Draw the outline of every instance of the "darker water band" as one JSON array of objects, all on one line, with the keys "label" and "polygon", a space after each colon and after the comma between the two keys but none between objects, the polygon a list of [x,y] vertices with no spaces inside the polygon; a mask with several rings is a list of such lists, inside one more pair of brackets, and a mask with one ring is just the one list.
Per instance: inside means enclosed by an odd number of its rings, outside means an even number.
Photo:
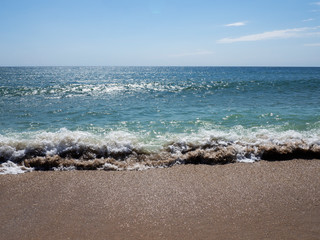
[{"label": "darker water band", "polygon": [[[23,156],[10,160],[21,167],[31,168],[34,170],[123,170],[142,170],[151,168],[168,167],[179,164],[206,164],[211,165],[233,163],[247,160],[257,161],[261,160],[274,161],[295,159],[299,158],[304,159],[320,159],[320,145],[316,144],[309,145],[301,141],[293,143],[279,144],[249,145],[229,142],[222,144],[214,141],[201,146],[191,145],[183,146],[178,143],[173,143],[165,149],[157,153],[148,153],[136,149],[132,149],[125,151],[110,151],[103,149],[82,146],[81,148],[71,149],[66,149],[55,155],[46,155],[44,149],[28,149]],[[10,161],[3,156],[0,157],[2,164]]]}]

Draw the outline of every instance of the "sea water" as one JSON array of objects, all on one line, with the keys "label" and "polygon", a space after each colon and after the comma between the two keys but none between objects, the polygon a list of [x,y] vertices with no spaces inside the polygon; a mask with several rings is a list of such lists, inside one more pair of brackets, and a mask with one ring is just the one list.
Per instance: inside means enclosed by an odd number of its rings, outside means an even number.
[{"label": "sea water", "polygon": [[276,67],[0,67],[0,173],[16,173],[34,170],[53,170],[88,169],[122,170],[143,169],[158,167],[168,167],[176,164],[199,163],[212,164],[234,162],[254,162],[262,159],[271,160],[282,160],[296,158],[320,158],[320,68]]}]

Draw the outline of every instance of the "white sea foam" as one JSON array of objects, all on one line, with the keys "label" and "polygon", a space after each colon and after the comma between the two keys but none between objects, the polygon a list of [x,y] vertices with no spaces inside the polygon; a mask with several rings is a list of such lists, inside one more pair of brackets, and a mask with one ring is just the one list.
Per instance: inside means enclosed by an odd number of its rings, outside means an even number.
[{"label": "white sea foam", "polygon": [[[158,82],[140,82],[138,83],[117,83],[95,84],[87,84],[89,83],[81,84],[59,85],[50,86],[42,88],[36,87],[25,87],[18,89],[9,88],[2,90],[1,94],[5,96],[25,96],[40,95],[44,95],[48,97],[51,95],[60,96],[71,97],[84,94],[95,96],[107,94],[116,94],[120,92],[140,92],[144,91],[167,92],[174,92],[181,91],[189,88],[194,86],[189,84],[183,85],[169,85]],[[206,88],[209,86],[201,86],[202,88]]]},{"label": "white sea foam", "polygon": [[61,166],[57,167],[53,167],[53,170],[56,171],[69,171],[76,170],[75,166],[70,166],[66,167],[64,166]]},{"label": "white sea foam", "polygon": [[[272,148],[285,153],[298,149],[306,151],[320,152],[320,132],[318,128],[311,131],[296,131],[290,130],[284,131],[277,127],[269,128],[250,128],[248,129],[238,126],[228,129],[224,129],[217,127],[214,129],[202,129],[196,132],[188,133],[167,133],[151,138],[148,133],[138,133],[122,130],[99,134],[90,132],[80,131],[71,131],[64,128],[56,132],[48,132],[44,131],[19,133],[9,133],[5,135],[0,135],[0,159],[2,162],[0,169],[1,174],[16,173],[20,173],[33,170],[20,165],[24,159],[39,157],[48,157],[57,156],[69,158],[89,159],[102,158],[127,159],[125,158],[137,159],[127,163],[115,164],[108,162],[98,169],[111,170],[140,170],[164,166],[168,163],[156,164],[154,159],[164,160],[161,156],[168,158],[177,159],[172,162],[183,162],[186,157],[185,154],[196,150],[207,151],[211,154],[209,158],[215,158],[211,151],[222,151],[219,156],[222,154],[233,154],[237,162],[250,162],[259,161],[264,151]],[[146,162],[139,160],[139,155],[151,155],[159,154],[159,157],[152,157],[151,163]],[[68,165],[60,165],[53,168],[53,170],[71,170],[76,168]],[[230,149],[226,152],[221,150],[223,149]]]},{"label": "white sea foam", "polygon": [[1,164],[0,165],[0,175],[3,174],[18,174],[28,172],[30,172],[34,170],[33,168],[26,168],[28,167],[18,165],[10,161],[8,161]]}]

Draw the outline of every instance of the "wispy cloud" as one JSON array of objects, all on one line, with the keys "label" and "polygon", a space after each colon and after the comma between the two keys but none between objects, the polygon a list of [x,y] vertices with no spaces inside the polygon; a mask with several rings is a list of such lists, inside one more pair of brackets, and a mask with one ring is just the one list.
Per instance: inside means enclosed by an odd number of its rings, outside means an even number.
[{"label": "wispy cloud", "polygon": [[310,30],[314,30],[319,28],[319,26],[315,27],[311,27],[297,28],[281,30],[270,31],[257,34],[247,35],[235,38],[224,38],[217,41],[217,43],[227,43],[242,42],[257,41],[273,39],[289,38],[296,37],[300,37],[306,35],[310,35],[309,29]]},{"label": "wispy cloud", "polygon": [[304,44],[304,46],[311,47],[320,47],[320,43],[313,43],[309,44]]},{"label": "wispy cloud", "polygon": [[316,19],[310,18],[309,19],[305,19],[301,21],[303,22],[307,22],[315,20]]},{"label": "wispy cloud", "polygon": [[168,56],[171,57],[178,57],[176,58],[181,57],[194,56],[209,55],[210,55],[214,53],[215,52],[204,50],[197,50],[199,51],[191,52],[186,52],[178,54],[173,54]]},{"label": "wispy cloud", "polygon": [[314,2],[311,4],[320,6],[320,2]]},{"label": "wispy cloud", "polygon": [[229,27],[237,27],[246,25],[246,22],[234,22],[236,23],[232,23],[224,25],[224,26]]}]

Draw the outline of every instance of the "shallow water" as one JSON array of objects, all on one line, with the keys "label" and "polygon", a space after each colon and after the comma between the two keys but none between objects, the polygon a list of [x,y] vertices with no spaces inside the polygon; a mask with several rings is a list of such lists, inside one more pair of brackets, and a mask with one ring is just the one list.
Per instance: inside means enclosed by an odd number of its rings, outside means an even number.
[{"label": "shallow water", "polygon": [[[0,72],[0,159],[1,163],[0,172],[7,173],[16,167],[20,172],[35,169],[82,169],[90,165],[94,169],[143,169],[153,167],[166,167],[174,164],[193,163],[205,163],[210,164],[240,161],[255,161],[268,158],[283,159],[298,157],[318,157],[320,141],[320,68],[227,67],[1,67]],[[100,163],[91,164],[92,159],[98,159]]]}]

